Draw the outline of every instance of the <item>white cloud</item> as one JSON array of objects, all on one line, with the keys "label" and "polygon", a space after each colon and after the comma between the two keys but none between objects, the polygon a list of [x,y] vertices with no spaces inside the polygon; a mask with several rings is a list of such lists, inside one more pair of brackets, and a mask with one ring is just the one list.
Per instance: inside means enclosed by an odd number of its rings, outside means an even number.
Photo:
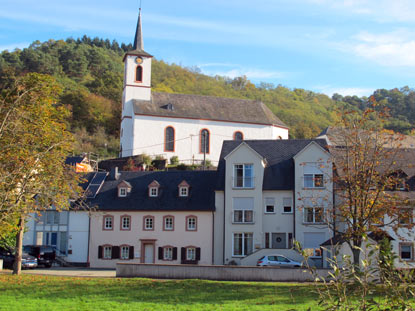
[{"label": "white cloud", "polygon": [[372,95],[371,94],[377,89],[375,88],[370,88],[348,87],[336,87],[328,85],[324,85],[326,86],[316,86],[312,88],[316,90],[331,97],[332,95],[336,93],[345,96],[350,95],[348,96],[352,96],[355,95],[359,97]]},{"label": "white cloud", "polygon": [[[250,80],[273,79],[277,78],[278,79],[282,78],[287,76],[287,74],[282,72],[276,71],[268,71],[260,69],[252,68],[243,68],[242,66],[225,63],[226,64],[218,63],[212,63],[210,64],[205,64],[197,66],[201,68],[203,73],[214,76],[217,75],[228,77],[232,79],[236,77],[245,76]],[[225,69],[230,68],[232,69]]]},{"label": "white cloud", "polygon": [[22,49],[27,47],[31,44],[30,43],[24,42],[20,43],[14,43],[6,45],[0,45],[0,51],[8,50],[10,52],[16,49]]},{"label": "white cloud", "polygon": [[349,51],[358,56],[376,63],[383,66],[398,67],[404,66],[415,67],[415,32],[411,32],[405,29],[398,29],[398,30],[386,33],[380,33],[376,34],[363,31],[353,36],[351,41],[344,43],[339,46],[343,51]]}]

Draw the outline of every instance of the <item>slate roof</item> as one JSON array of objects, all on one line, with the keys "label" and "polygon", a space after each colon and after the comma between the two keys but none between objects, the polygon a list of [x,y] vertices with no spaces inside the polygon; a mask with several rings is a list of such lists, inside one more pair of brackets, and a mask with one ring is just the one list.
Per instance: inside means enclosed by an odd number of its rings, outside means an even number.
[{"label": "slate roof", "polygon": [[[247,144],[260,155],[266,159],[267,165],[264,171],[263,190],[294,190],[294,162],[293,157],[304,148],[313,141],[323,147],[327,146],[325,139],[305,139],[303,140],[248,140],[242,141]],[[239,141],[224,141],[220,157],[218,168],[218,180],[216,186],[216,190],[225,190],[225,162],[224,158],[243,142]]]},{"label": "slate roof", "polygon": [[[88,201],[91,206],[95,207],[100,211],[201,211],[214,211],[215,207],[214,196],[215,198],[214,188],[216,177],[216,171],[159,171],[153,172],[148,171],[144,172],[120,172],[120,176],[118,180],[111,180],[108,176],[96,198]],[[132,188],[131,193],[126,197],[118,197],[117,186],[123,180],[131,184]],[[159,197],[149,197],[148,192],[148,185],[156,179],[160,184],[159,193]],[[190,185],[188,197],[178,197],[178,185],[185,179]]]},{"label": "slate roof", "polygon": [[[249,100],[198,95],[180,94],[161,93],[153,92],[152,97],[150,101],[136,100],[133,101],[134,113],[138,115],[150,115],[166,117],[205,119],[210,120],[242,122],[271,125],[275,125],[288,128],[278,117],[274,115],[270,109],[263,102]],[[168,109],[169,105],[173,109]]]}]

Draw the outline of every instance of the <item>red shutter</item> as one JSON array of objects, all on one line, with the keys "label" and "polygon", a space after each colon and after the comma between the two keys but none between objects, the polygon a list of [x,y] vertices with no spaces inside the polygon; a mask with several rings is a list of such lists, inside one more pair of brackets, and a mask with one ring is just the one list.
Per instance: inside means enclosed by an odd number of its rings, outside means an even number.
[{"label": "red shutter", "polygon": [[120,257],[120,247],[118,246],[113,246],[112,249],[112,257],[110,258],[115,259],[121,258]]},{"label": "red shutter", "polygon": [[177,260],[177,247],[174,247],[173,250],[173,258],[171,259],[176,260]]},{"label": "red shutter", "polygon": [[134,259],[134,248],[135,247],[131,246],[129,248],[129,259]]},{"label": "red shutter", "polygon": [[201,253],[201,249],[200,248],[196,248],[196,261],[199,261],[200,259]]},{"label": "red shutter", "polygon": [[98,246],[98,257],[99,259],[103,257],[103,247],[102,246]]},{"label": "red shutter", "polygon": [[159,260],[163,260],[163,249],[164,248],[160,247],[158,249],[158,258]]}]

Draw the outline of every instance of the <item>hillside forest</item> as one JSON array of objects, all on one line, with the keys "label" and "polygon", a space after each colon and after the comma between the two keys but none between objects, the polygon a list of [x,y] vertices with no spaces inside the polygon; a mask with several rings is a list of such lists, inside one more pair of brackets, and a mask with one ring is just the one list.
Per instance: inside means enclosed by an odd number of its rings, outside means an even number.
[{"label": "hillside forest", "polygon": [[[0,53],[0,89],[4,88],[13,77],[30,72],[34,72],[51,75],[62,85],[64,90],[60,97],[59,104],[66,106],[71,112],[67,122],[76,139],[74,153],[93,152],[104,158],[117,156],[119,148],[119,134],[123,77],[123,55],[133,47],[113,41],[84,36],[78,39],[52,40],[45,42],[35,41],[27,48],[10,52],[6,50]],[[334,95],[330,98],[326,95],[298,88],[291,89],[285,86],[266,83],[253,84],[245,76],[233,78],[203,75],[198,67],[184,67],[177,64],[170,64],[153,58],[152,71],[152,90],[159,92],[194,94],[248,99],[262,101],[285,123],[290,127],[290,138],[311,138],[319,134],[325,127],[335,124],[340,109],[350,109],[363,110],[369,101],[366,97]],[[391,116],[386,127],[405,134],[412,134],[415,121],[415,90],[407,86],[390,90],[382,89],[374,91],[373,96],[381,106],[389,108]]]}]

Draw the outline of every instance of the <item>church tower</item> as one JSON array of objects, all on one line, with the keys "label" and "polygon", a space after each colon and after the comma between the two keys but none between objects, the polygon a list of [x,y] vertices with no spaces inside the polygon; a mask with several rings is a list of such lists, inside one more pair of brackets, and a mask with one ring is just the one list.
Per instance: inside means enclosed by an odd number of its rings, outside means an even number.
[{"label": "church tower", "polygon": [[141,16],[141,9],[140,7],[136,31],[134,39],[133,50],[126,53],[123,59],[124,63],[124,80],[123,87],[122,110],[122,114],[120,140],[120,156],[124,157],[134,155],[133,137],[134,131],[134,115],[133,102],[134,100],[143,101],[151,101],[151,61],[153,56],[144,51]]}]

